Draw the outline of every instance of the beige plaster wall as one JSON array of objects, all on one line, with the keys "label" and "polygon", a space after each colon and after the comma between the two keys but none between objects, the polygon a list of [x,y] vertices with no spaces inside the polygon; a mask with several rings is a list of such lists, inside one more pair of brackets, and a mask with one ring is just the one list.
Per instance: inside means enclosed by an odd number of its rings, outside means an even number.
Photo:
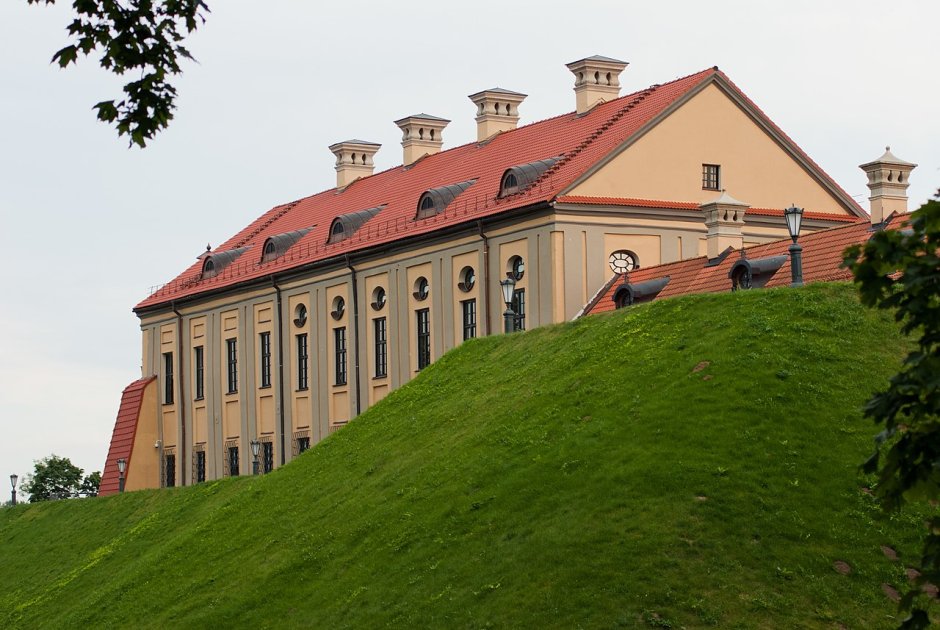
[{"label": "beige plaster wall", "polygon": [[717,86],[711,84],[633,144],[567,193],[572,195],[607,196],[662,200],[704,202],[719,196],[715,190],[702,190],[702,164],[719,164],[721,168],[719,188],[725,189],[734,197],[755,207],[780,208],[794,203],[808,211],[849,214],[848,210],[812,177]]},{"label": "beige plaster wall", "polygon": [[133,446],[132,454],[128,463],[125,479],[125,490],[129,491],[149,488],[160,487],[161,483],[160,475],[161,469],[161,464],[159,459],[160,449],[153,447],[158,439],[158,401],[157,394],[159,387],[159,380],[153,380],[144,388]]}]

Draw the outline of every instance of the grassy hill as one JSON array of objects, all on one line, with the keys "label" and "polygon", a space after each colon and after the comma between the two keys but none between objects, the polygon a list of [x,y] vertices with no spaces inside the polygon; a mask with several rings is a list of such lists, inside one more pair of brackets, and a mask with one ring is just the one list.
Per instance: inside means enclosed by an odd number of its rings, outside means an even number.
[{"label": "grassy hill", "polygon": [[[915,517],[881,518],[856,467],[869,454],[875,429],[857,410],[896,371],[906,345],[887,316],[861,308],[848,285],[819,285],[800,290],[773,290],[675,299],[506,337],[473,340],[439,360],[412,382],[289,465],[264,477],[242,477],[192,487],[0,510],[0,627],[564,627],[891,627],[896,612],[880,585],[904,586],[903,559],[914,556],[921,527]],[[879,546],[895,547],[902,561],[888,561]],[[850,565],[848,576],[833,568],[837,560]]]}]

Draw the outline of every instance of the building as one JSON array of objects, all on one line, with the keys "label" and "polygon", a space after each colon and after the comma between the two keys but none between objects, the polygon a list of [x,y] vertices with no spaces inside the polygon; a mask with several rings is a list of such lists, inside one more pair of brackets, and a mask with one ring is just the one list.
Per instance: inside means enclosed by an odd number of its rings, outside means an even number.
[{"label": "building", "polygon": [[518,330],[573,319],[615,272],[704,256],[778,240],[787,234],[782,210],[793,202],[805,208],[804,233],[867,220],[868,215],[716,67],[619,97],[624,62],[597,56],[567,64],[575,78],[575,110],[517,128],[525,95],[496,87],[472,94],[478,130],[476,141],[442,151],[446,119],[421,113],[394,121],[402,131],[402,165],[373,174],[377,144],[355,139],[335,144],[337,187],[272,208],[218,248],[201,253],[189,268],[134,307],[142,329],[142,378],[126,390],[101,487],[116,488],[118,458],[127,461],[126,488],[181,485],[279,467],[343,425],[465,339],[501,331],[504,306],[498,283],[508,275],[514,277],[514,325]]}]

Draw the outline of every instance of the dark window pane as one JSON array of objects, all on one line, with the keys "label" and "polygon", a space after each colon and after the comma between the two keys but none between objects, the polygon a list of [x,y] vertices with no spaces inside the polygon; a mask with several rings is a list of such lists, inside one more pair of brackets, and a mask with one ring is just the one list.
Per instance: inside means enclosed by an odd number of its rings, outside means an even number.
[{"label": "dark window pane", "polygon": [[172,404],[174,401],[174,386],[173,363],[173,353],[163,353],[164,365],[164,404]]},{"label": "dark window pane", "polygon": [[176,484],[176,461],[175,454],[167,454],[165,457],[165,487],[174,487]]},{"label": "dark window pane", "polygon": [[195,454],[195,466],[196,470],[195,479],[197,483],[205,482],[206,478],[206,451],[197,451]]},{"label": "dark window pane", "polygon": [[515,312],[514,325],[514,330],[519,331],[525,331],[525,289],[519,289],[514,291],[511,309]]},{"label": "dark window pane", "polygon": [[263,472],[268,473],[272,471],[274,466],[274,450],[272,442],[262,442],[262,453],[263,457],[262,461],[263,465]]},{"label": "dark window pane", "polygon": [[271,386],[271,337],[270,332],[260,333],[260,373],[261,382],[260,387],[265,388]]},{"label": "dark window pane", "polygon": [[297,386],[298,390],[306,390],[308,387],[308,342],[307,333],[297,335],[297,357],[298,371]]},{"label": "dark window pane", "polygon": [[345,385],[347,382],[347,367],[346,344],[346,328],[343,327],[334,329],[335,363],[335,385]]},{"label": "dark window pane", "polygon": [[301,437],[297,439],[297,448],[298,454],[304,452],[310,448],[310,437]]},{"label": "dark window pane", "polygon": [[463,339],[465,340],[477,337],[476,326],[477,319],[476,306],[476,300],[472,299],[461,302],[462,308],[463,332]]},{"label": "dark window pane", "polygon": [[428,366],[431,362],[430,339],[429,309],[421,309],[416,311],[417,327],[417,349],[418,369],[420,370]]},{"label": "dark window pane", "polygon": [[386,317],[374,319],[374,337],[375,347],[374,351],[375,369],[375,377],[379,378],[387,376],[387,338]]},{"label": "dark window pane", "polygon": [[228,468],[229,476],[239,476],[239,449],[236,445],[228,448]]},{"label": "dark window pane", "polygon": [[237,359],[237,339],[232,339],[226,340],[227,348],[227,377],[228,393],[234,393],[238,391],[237,382],[238,382]]},{"label": "dark window pane", "polygon": [[196,346],[194,350],[195,376],[195,398],[199,400],[204,398],[204,350],[203,346]]}]

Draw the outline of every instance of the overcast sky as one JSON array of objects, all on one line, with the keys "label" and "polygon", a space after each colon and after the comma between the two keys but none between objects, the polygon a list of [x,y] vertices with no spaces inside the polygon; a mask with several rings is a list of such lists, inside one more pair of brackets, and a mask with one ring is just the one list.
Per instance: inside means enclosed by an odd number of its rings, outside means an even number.
[{"label": "overcast sky", "polygon": [[132,307],[155,286],[183,271],[208,244],[217,245],[272,206],[321,191],[336,183],[330,144],[353,137],[383,144],[375,160],[379,170],[401,163],[400,132],[392,121],[421,111],[453,120],[443,134],[446,149],[475,139],[474,107],[466,95],[497,86],[529,94],[521,108],[522,124],[574,110],[573,78],[563,64],[596,53],[631,62],[621,78],[625,93],[717,65],[867,210],[867,188],[859,164],[878,158],[889,143],[897,157],[920,164],[911,177],[911,208],[923,203],[940,185],[940,50],[936,45],[940,3],[931,0],[891,3],[869,1],[701,2],[375,2],[208,1],[213,12],[189,45],[199,62],[185,64],[175,121],[147,150],[131,149],[111,128],[95,120],[92,104],[119,96],[121,81],[100,70],[91,58],[66,71],[49,64],[52,54],[65,44],[70,2],[54,7],[27,6],[26,0],[5,0],[0,7],[0,366],[0,478],[31,473],[33,461],[55,452],[88,471],[102,469],[123,387],[140,376],[140,334]]}]

